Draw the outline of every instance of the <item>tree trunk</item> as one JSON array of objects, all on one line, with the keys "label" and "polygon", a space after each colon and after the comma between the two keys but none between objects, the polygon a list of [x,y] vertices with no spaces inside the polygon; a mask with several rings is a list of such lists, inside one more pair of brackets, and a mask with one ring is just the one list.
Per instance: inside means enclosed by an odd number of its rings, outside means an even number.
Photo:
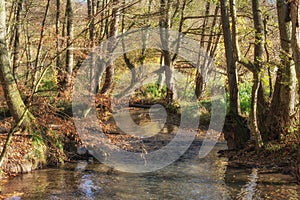
[{"label": "tree trunk", "polygon": [[[15,80],[12,74],[11,69],[8,50],[7,51],[6,36],[6,19],[5,2],[4,0],[0,0],[0,76],[1,84],[4,90],[6,101],[8,105],[10,111],[15,121],[18,122],[22,117],[26,110],[26,107],[22,99]],[[34,118],[30,112],[27,112],[22,124],[24,126],[30,126],[31,123]]]},{"label": "tree trunk", "polygon": [[263,142],[261,136],[260,129],[259,131],[258,112],[258,97],[260,85],[262,81],[261,80],[261,73],[263,69],[264,57],[264,31],[262,15],[260,8],[260,5],[259,0],[252,0],[252,9],[254,24],[255,33],[254,52],[254,65],[256,70],[254,71],[253,72],[253,84],[251,102],[250,126],[250,129],[255,138],[256,144],[256,149],[258,150],[263,146]]},{"label": "tree trunk", "polygon": [[[202,69],[207,67],[205,62],[201,63],[200,62],[200,54],[198,57],[197,69],[196,71],[195,88],[195,94],[197,98],[200,98],[203,92],[204,86],[203,74]],[[207,27],[208,19],[209,18],[205,17],[203,20],[202,27],[200,35],[201,35],[200,43],[200,47],[203,48],[204,48],[205,35],[205,31]],[[210,2],[206,2],[205,16],[207,16],[210,14]]]},{"label": "tree trunk", "polygon": [[237,87],[238,82],[236,66],[234,55],[233,46],[230,28],[228,9],[227,8],[228,4],[228,0],[220,0],[221,10],[221,17],[224,41],[227,67],[227,72],[229,87],[230,102],[229,113],[227,117],[230,124],[230,132],[225,133],[225,139],[227,140],[228,148],[231,149],[238,149],[243,148],[246,142],[249,138],[249,132],[245,127],[242,120],[239,115],[239,106],[238,85]]},{"label": "tree trunk", "polygon": [[266,127],[266,115],[268,108],[265,89],[263,83],[261,74],[264,62],[265,36],[265,30],[263,22],[262,15],[260,8],[259,1],[252,1],[252,12],[253,16],[255,33],[254,51],[254,63],[252,63],[248,60],[246,58],[242,58],[239,48],[238,35],[236,27],[237,25],[236,18],[237,20],[236,1],[234,0],[230,0],[231,13],[232,23],[233,40],[235,56],[238,61],[243,65],[249,69],[253,74],[253,83],[251,101],[251,108],[249,125],[252,130],[252,134],[255,138],[256,142],[258,148],[263,144],[261,140],[261,133],[265,133]]},{"label": "tree trunk", "polygon": [[46,6],[44,16],[43,15],[43,20],[41,26],[40,36],[38,45],[36,53],[36,55],[33,72],[32,79],[32,87],[33,89],[36,84],[36,82],[38,78],[38,72],[41,71],[40,57],[44,40],[44,35],[46,23],[48,13],[50,5],[50,0],[48,0]]},{"label": "tree trunk", "polygon": [[240,56],[240,52],[238,39],[238,35],[236,23],[237,17],[236,4],[236,0],[230,0],[230,8],[232,23],[232,40],[233,42],[234,54],[237,60]]},{"label": "tree trunk", "polygon": [[[110,30],[109,37],[112,41],[110,45],[108,45],[108,52],[112,53],[113,52],[117,41],[116,40],[117,34],[118,36],[119,17],[120,16],[119,9],[119,0],[113,0],[112,17],[112,21],[110,26]],[[101,92],[102,94],[106,94],[110,92],[111,91],[113,86],[114,70],[114,64],[112,58],[109,58],[105,72],[106,72],[105,77],[105,81]]]},{"label": "tree trunk", "polygon": [[60,37],[60,20],[61,10],[60,12],[61,6],[61,0],[56,0],[56,13],[55,24],[56,42],[56,66],[57,76],[58,88],[61,94],[62,92],[63,94],[64,86],[66,85],[64,75],[65,70],[62,67],[60,52],[61,44],[62,43]]},{"label": "tree trunk", "polygon": [[[278,67],[276,80],[271,105],[271,110],[270,115],[268,118],[269,122],[268,123],[269,130],[268,131],[268,140],[280,139],[280,134],[284,134],[289,126],[291,121],[290,116],[293,109],[291,104],[293,100],[292,97],[292,89],[293,81],[291,61],[291,44],[290,46],[291,38],[291,32],[290,34],[291,27],[291,23],[287,20],[287,16],[289,16],[289,9],[286,0],[277,0],[277,9],[279,28],[280,33],[281,55],[281,62]],[[273,114],[276,113],[276,115]]]},{"label": "tree trunk", "polygon": [[228,81],[229,85],[230,104],[229,113],[233,114],[234,115],[238,115],[239,113],[239,102],[238,87],[237,82],[238,84],[238,79],[237,74],[236,65],[234,57],[233,45],[232,40],[230,28],[229,17],[227,6],[228,6],[228,1],[226,0],[221,0],[221,5],[222,25],[223,33],[225,49],[227,68]]},{"label": "tree trunk", "polygon": [[171,59],[171,55],[169,51],[169,31],[168,31],[170,24],[169,12],[170,10],[170,0],[161,0],[160,3],[160,19],[159,23],[160,27],[160,37],[163,49],[162,50],[162,54],[164,62],[165,73],[166,89],[167,90],[166,99],[167,103],[171,103],[174,99],[175,86],[174,81],[174,67],[172,66]]},{"label": "tree trunk", "polygon": [[72,47],[73,46],[72,43],[74,38],[74,34],[73,14],[73,4],[72,0],[67,0],[66,7],[67,28],[67,43],[66,62],[66,68],[67,74],[66,78],[67,86],[70,86],[72,79],[73,68],[74,62],[73,57],[74,59],[74,55]]},{"label": "tree trunk", "polygon": [[[300,117],[300,104],[299,100],[300,96],[300,4],[299,0],[295,0],[291,1],[291,9],[292,29],[292,42],[293,57],[295,64],[296,72],[298,83],[298,128],[298,135],[300,132],[300,123],[299,125]],[[298,145],[298,153],[297,160],[296,173],[298,181],[299,184],[300,182],[300,148]]]},{"label": "tree trunk", "polygon": [[20,39],[21,21],[21,14],[23,6],[23,0],[19,0],[17,4],[16,18],[15,33],[14,45],[13,60],[13,75],[16,79],[16,72],[19,65],[20,49]]},{"label": "tree trunk", "polygon": [[[295,64],[296,73],[298,82],[298,105],[300,102],[299,103],[300,93],[300,2],[297,0],[293,0],[291,3],[291,10],[292,28],[292,43],[291,41],[293,53],[293,57]],[[298,111],[299,113],[300,115],[300,111]],[[300,117],[299,115],[299,119],[300,121]]]}]

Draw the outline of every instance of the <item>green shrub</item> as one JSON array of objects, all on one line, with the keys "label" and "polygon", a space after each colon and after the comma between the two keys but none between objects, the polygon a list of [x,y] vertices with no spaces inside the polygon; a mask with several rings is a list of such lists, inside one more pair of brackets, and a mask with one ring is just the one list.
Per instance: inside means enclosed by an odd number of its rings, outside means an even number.
[{"label": "green shrub", "polygon": [[137,95],[137,96],[141,95],[142,97],[151,98],[155,99],[163,97],[166,95],[166,88],[165,84],[160,90],[159,84],[157,83],[153,83],[155,84],[148,84],[141,87]]},{"label": "green shrub", "polygon": [[244,114],[248,116],[250,112],[251,108],[251,100],[252,84],[245,82],[246,83],[239,84],[239,88],[240,104],[242,114]]}]

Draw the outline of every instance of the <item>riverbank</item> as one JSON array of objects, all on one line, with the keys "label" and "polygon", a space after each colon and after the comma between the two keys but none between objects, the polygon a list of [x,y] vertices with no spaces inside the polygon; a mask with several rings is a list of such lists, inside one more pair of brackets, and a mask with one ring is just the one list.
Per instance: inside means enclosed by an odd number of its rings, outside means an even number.
[{"label": "riverbank", "polygon": [[297,182],[296,172],[297,168],[297,145],[291,143],[277,142],[269,143],[264,146],[264,148],[259,151],[256,151],[254,142],[249,141],[246,146],[246,147],[238,151],[229,151],[227,150],[219,152],[221,156],[225,156],[228,160],[228,166],[235,168],[248,168],[250,169],[255,168],[270,171],[273,173],[280,173],[292,176],[295,182]]}]

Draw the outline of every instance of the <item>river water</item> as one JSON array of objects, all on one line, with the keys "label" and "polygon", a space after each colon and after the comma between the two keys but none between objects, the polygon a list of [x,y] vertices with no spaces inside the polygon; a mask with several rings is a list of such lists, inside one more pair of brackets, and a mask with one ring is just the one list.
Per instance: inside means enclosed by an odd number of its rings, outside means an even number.
[{"label": "river water", "polygon": [[[219,142],[207,156],[203,158],[199,158],[198,154],[202,143],[200,138],[196,139],[188,150],[177,161],[162,169],[153,172],[136,174],[120,172],[102,164],[94,162],[80,161],[73,163],[67,163],[63,166],[59,168],[51,168],[39,170],[26,174],[19,175],[15,177],[0,181],[1,196],[10,199],[82,199],[142,200],[147,199],[157,200],[176,199],[206,199],[210,200],[229,199],[243,199],[247,200],[256,199],[300,199],[300,188],[290,176],[263,169],[248,169],[232,168],[228,167],[228,162],[226,158],[218,156],[218,151],[226,149],[226,142]],[[146,112],[145,110],[134,111],[133,119]]]},{"label": "river water", "polygon": [[196,149],[191,149],[176,162],[160,170],[149,173],[135,174],[118,172],[102,164],[91,163],[86,161],[78,161],[78,163],[68,163],[64,166],[60,168],[53,168],[40,170],[25,174],[12,178],[8,181],[1,183],[1,194],[11,196],[10,199],[114,199],[118,200],[169,199],[210,199],[214,200],[221,199],[300,199],[299,188],[292,180],[289,176],[276,173],[264,173],[257,169],[236,169],[227,167],[227,158],[218,157],[217,151],[227,148],[225,143],[218,143],[210,154],[206,157],[201,159],[197,157],[194,151]]}]

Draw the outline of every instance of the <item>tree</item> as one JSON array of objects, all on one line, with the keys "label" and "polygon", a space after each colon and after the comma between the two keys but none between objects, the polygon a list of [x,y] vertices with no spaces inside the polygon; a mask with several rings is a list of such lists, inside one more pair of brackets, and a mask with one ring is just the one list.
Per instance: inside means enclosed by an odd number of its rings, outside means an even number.
[{"label": "tree", "polygon": [[171,58],[171,54],[169,51],[169,34],[168,30],[170,27],[170,7],[171,1],[169,0],[160,0],[160,17],[159,21],[160,33],[160,37],[163,49],[162,50],[163,66],[165,70],[165,77],[167,92],[166,97],[166,101],[169,103],[173,102],[175,89],[174,80],[174,68],[172,65]]},{"label": "tree", "polygon": [[67,85],[69,85],[71,84],[72,76],[74,61],[74,55],[72,47],[72,45],[74,37],[74,27],[73,20],[74,16],[73,9],[73,0],[67,0],[66,7],[67,28],[67,46],[68,48],[66,54],[66,68],[67,74],[66,81]]},{"label": "tree", "polygon": [[[297,129],[299,134],[300,130],[300,123],[299,125],[300,117],[300,104],[299,100],[300,96],[300,4],[298,0],[295,0],[291,1],[291,10],[292,30],[292,36],[291,40],[293,53],[293,58],[295,63],[297,79],[298,81],[298,125]],[[296,172],[298,181],[300,184],[300,148],[298,145],[298,152],[297,161]]]},{"label": "tree", "polygon": [[[4,90],[6,101],[8,105],[10,111],[13,117],[16,122],[20,121],[22,117],[27,109],[22,99],[21,95],[19,91],[14,77],[12,73],[11,66],[9,58],[9,53],[7,49],[6,36],[6,15],[5,2],[4,0],[0,0],[0,78],[1,84]],[[30,112],[26,112],[26,116],[24,116],[23,126],[30,126],[34,118]]]},{"label": "tree", "polygon": [[257,150],[261,148],[263,146],[263,142],[261,136],[260,129],[259,131],[258,113],[257,108],[258,110],[258,99],[259,89],[262,82],[261,78],[261,74],[263,69],[264,59],[264,29],[263,25],[262,12],[260,8],[260,5],[259,0],[252,0],[252,11],[254,24],[255,34],[254,57],[254,61],[253,82],[252,93],[251,104],[250,127],[250,129],[252,133],[255,137],[256,145]]},{"label": "tree", "polygon": [[18,67],[18,65],[20,61],[20,41],[21,23],[21,14],[23,6],[23,0],[19,0],[17,4],[16,13],[16,20],[15,31],[14,44],[13,61],[13,74],[16,78],[16,71]]},{"label": "tree", "polygon": [[[109,35],[109,37],[111,40],[112,41],[110,45],[108,45],[108,52],[113,52],[117,41],[118,29],[119,25],[120,11],[119,4],[119,0],[113,0],[112,7],[112,18],[110,26]],[[109,58],[106,64],[107,64],[107,66],[105,72],[106,72],[105,77],[105,81],[101,91],[102,94],[106,94],[110,92],[112,88],[113,84],[114,70],[114,64],[112,58]]]},{"label": "tree", "polygon": [[238,84],[238,79],[237,75],[236,64],[234,56],[234,52],[232,38],[230,28],[228,8],[228,1],[226,0],[220,0],[221,10],[222,20],[223,38],[224,36],[225,53],[226,57],[227,71],[229,90],[230,101],[229,112],[233,115],[239,115],[239,102],[238,87],[237,82]]},{"label": "tree", "polygon": [[[280,42],[281,50],[280,57],[281,59],[280,64],[278,67],[276,79],[272,101],[271,102],[270,115],[268,118],[268,140],[276,139],[280,139],[280,134],[285,133],[287,128],[290,126],[292,121],[290,117],[293,111],[293,103],[294,101],[292,93],[292,88],[295,74],[293,74],[292,66],[291,62],[292,58],[291,49],[291,24],[289,18],[289,6],[286,0],[277,0],[277,9],[278,21],[280,36]],[[276,115],[273,114],[276,113]]]},{"label": "tree", "polygon": [[[195,89],[195,94],[197,98],[200,98],[202,94],[204,87],[204,83],[202,69],[207,67],[204,65],[207,63],[203,63],[201,64],[202,66],[200,68],[199,64],[200,66],[200,59],[198,58],[197,68],[196,72]],[[204,39],[206,38],[205,35],[205,31],[207,27],[208,21],[208,17],[207,17],[210,13],[210,5],[211,5],[209,1],[206,2],[205,16],[204,20],[203,20],[201,32],[200,47],[203,48],[204,48]],[[216,16],[215,17],[216,19]]]},{"label": "tree", "polygon": [[239,105],[238,84],[238,80],[236,66],[236,61],[234,56],[234,52],[231,32],[230,28],[228,8],[228,0],[220,0],[221,14],[222,20],[221,18],[222,25],[224,42],[225,48],[225,52],[227,68],[227,73],[229,89],[230,102],[229,109],[229,113],[228,118],[232,118],[233,122],[231,122],[234,130],[231,134],[225,132],[225,138],[227,141],[229,149],[238,149],[243,148],[246,142],[250,136],[241,119],[239,115]]}]

